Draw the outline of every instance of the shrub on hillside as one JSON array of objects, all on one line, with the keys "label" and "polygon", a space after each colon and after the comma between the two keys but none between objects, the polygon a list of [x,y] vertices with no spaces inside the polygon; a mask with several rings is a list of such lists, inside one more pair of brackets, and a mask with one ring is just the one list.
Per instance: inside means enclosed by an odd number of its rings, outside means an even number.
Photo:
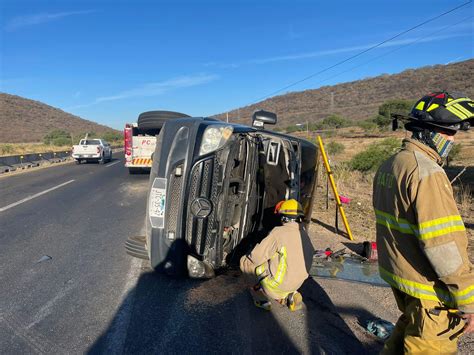
[{"label": "shrub on hillside", "polygon": [[328,153],[328,154],[333,155],[339,154],[343,152],[345,148],[346,147],[342,144],[337,142],[332,141],[327,144],[326,149]]},{"label": "shrub on hillside", "polygon": [[110,131],[105,133],[104,133],[102,137],[105,140],[110,143],[113,142],[120,142],[123,140],[123,136],[122,132],[116,132]]},{"label": "shrub on hillside", "polygon": [[372,143],[366,150],[359,153],[354,156],[349,163],[350,168],[353,170],[357,170],[362,172],[373,171],[377,170],[380,165],[387,159],[396,152],[400,145],[400,141],[395,138],[387,138],[380,142]]},{"label": "shrub on hillside", "polygon": [[337,133],[333,130],[326,130],[328,131],[324,131],[320,133],[320,135],[321,137],[326,139],[327,138],[331,138],[335,136],[336,134]]},{"label": "shrub on hillside", "polygon": [[324,124],[320,121],[321,122],[311,123],[309,125],[309,130],[311,131],[315,131],[322,130],[324,128]]},{"label": "shrub on hillside", "polygon": [[70,146],[72,142],[71,143],[71,138],[65,137],[58,137],[51,140],[50,144],[54,146]]},{"label": "shrub on hillside", "polygon": [[367,132],[372,132],[376,130],[377,126],[372,120],[365,120],[357,123],[357,125]]},{"label": "shrub on hillside", "polygon": [[372,120],[379,128],[383,128],[389,126],[391,123],[391,118],[378,114],[380,115],[375,116]]},{"label": "shrub on hillside", "polygon": [[336,115],[331,115],[323,119],[322,123],[324,127],[329,128],[340,128],[348,126],[350,123],[350,121],[340,116]]},{"label": "shrub on hillside", "polygon": [[54,130],[50,132],[43,138],[44,144],[49,145],[61,146],[62,145],[71,145],[72,141],[72,139],[70,133],[62,130]]}]

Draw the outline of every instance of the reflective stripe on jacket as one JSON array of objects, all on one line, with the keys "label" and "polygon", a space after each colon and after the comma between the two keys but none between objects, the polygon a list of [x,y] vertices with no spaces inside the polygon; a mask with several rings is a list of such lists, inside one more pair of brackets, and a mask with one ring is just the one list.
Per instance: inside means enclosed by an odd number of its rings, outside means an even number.
[{"label": "reflective stripe on jacket", "polygon": [[242,257],[240,261],[240,267],[242,272],[254,275],[264,288],[268,295],[276,299],[284,298],[291,292],[296,291],[302,284],[307,277],[311,266],[314,250],[308,235],[304,229],[303,225],[295,222],[289,222],[280,227],[274,228],[269,235],[265,238],[254,248],[250,254]]},{"label": "reflective stripe on jacket", "polygon": [[382,164],[374,178],[373,201],[376,219],[378,255],[381,277],[388,283],[399,290],[416,298],[441,302],[452,308],[457,308],[469,313],[474,313],[474,276],[472,266],[469,261],[467,251],[468,242],[464,225],[456,205],[450,183],[443,169],[439,166],[440,158],[436,152],[422,143],[412,139],[404,139],[401,151]]},{"label": "reflective stripe on jacket", "polygon": [[275,275],[272,275],[267,269],[267,261],[260,265],[255,269],[255,273],[257,277],[266,290],[269,290],[273,293],[280,296],[279,298],[285,298],[289,292],[280,290],[280,286],[283,282],[286,275],[288,265],[287,264],[287,254],[286,247],[283,247],[279,250],[277,250],[268,263],[272,263],[273,260],[276,260],[278,266]]}]

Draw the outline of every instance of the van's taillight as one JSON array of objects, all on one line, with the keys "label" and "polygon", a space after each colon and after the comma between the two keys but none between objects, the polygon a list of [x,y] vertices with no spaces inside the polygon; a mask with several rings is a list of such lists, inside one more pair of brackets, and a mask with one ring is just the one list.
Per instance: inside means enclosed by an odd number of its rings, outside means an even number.
[{"label": "van's taillight", "polygon": [[97,150],[97,154],[101,153],[100,152],[100,148],[98,145]]},{"label": "van's taillight", "polygon": [[132,154],[132,128],[128,127],[127,126],[124,130],[124,146],[125,154],[129,156],[130,155]]}]

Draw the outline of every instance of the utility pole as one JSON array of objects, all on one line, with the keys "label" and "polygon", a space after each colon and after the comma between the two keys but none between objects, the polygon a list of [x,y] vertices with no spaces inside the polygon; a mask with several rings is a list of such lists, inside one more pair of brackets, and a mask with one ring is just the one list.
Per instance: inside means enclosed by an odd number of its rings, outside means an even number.
[{"label": "utility pole", "polygon": [[226,122],[228,123],[229,122],[228,111],[226,114]]},{"label": "utility pole", "polygon": [[331,113],[334,113],[334,92],[331,92],[330,110]]}]

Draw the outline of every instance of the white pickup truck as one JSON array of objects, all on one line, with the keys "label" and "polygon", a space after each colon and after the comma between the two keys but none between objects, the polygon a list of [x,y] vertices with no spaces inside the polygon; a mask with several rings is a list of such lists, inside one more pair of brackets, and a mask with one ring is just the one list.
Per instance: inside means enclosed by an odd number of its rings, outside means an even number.
[{"label": "white pickup truck", "polygon": [[72,157],[77,161],[75,162],[79,164],[84,161],[86,162],[93,161],[103,164],[112,160],[112,150],[110,144],[102,139],[86,139],[81,140],[78,145],[74,145],[72,149]]}]

